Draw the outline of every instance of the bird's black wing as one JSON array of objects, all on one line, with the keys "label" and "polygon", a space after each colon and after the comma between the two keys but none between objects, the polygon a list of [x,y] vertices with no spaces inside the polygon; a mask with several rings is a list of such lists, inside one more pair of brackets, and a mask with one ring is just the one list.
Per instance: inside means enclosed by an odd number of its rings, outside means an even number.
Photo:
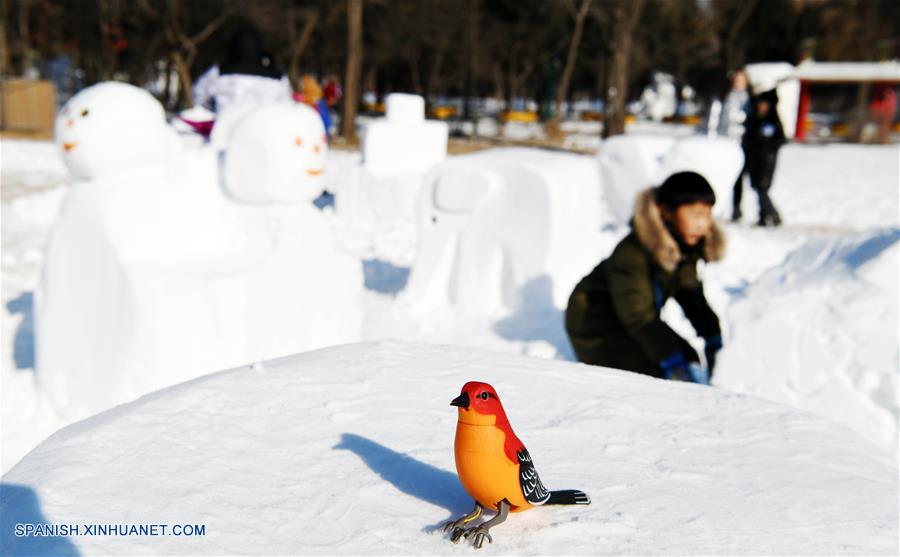
[{"label": "bird's black wing", "polygon": [[535,467],[526,448],[522,447],[517,453],[517,458],[519,465],[519,478],[521,489],[526,500],[533,505],[540,505],[546,502],[550,498],[550,493],[541,482]]}]

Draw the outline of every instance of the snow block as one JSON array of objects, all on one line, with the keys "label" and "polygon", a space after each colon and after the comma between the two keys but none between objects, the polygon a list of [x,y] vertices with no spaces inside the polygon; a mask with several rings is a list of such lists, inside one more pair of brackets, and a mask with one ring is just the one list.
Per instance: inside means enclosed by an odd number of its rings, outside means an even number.
[{"label": "snow block", "polygon": [[224,162],[224,182],[226,193],[237,201],[256,204],[290,203],[309,202],[319,196],[324,188],[324,175],[328,144],[322,120],[314,109],[300,103],[285,103],[252,108],[236,123],[227,143]]},{"label": "snow block", "polygon": [[472,311],[492,311],[502,307],[515,308],[522,288],[540,282],[546,285],[542,294],[548,304],[564,307],[572,287],[591,264],[592,255],[573,248],[599,229],[599,177],[590,159],[582,156],[522,149],[497,149],[451,159],[435,168],[428,176],[420,197],[418,228],[419,248],[404,297],[412,303],[425,306],[454,305]]},{"label": "snow block", "polygon": [[180,144],[176,131],[167,124],[163,107],[151,94],[140,88],[122,82],[103,82],[82,90],[67,102],[57,117],[55,125],[55,136],[62,158],[73,177],[84,180],[105,176],[133,166],[163,160],[179,150]]},{"label": "snow block", "polygon": [[398,231],[414,227],[418,196],[426,174],[431,168],[445,160],[447,155],[448,127],[445,122],[424,120],[424,100],[418,95],[388,95],[388,117],[369,123],[363,133],[363,162],[361,171],[353,181],[342,186],[338,201],[340,216],[356,222],[368,222],[375,239],[396,236]]},{"label": "snow block", "polygon": [[643,135],[620,135],[605,140],[599,151],[599,163],[603,182],[604,196],[619,224],[626,224],[633,216],[635,196],[648,187],[657,186],[673,173],[690,170],[703,175],[715,190],[717,201],[713,213],[722,219],[730,216],[733,185],[743,165],[743,153],[738,143],[730,139],[693,136],[683,138]]},{"label": "snow block", "polygon": [[387,97],[387,118],[371,122],[365,129],[363,140],[363,157],[366,170],[376,177],[392,175],[426,172],[433,166],[446,158],[448,135],[449,131],[446,123],[442,122],[424,120],[424,99],[418,95],[392,94]]},{"label": "snow block", "polygon": [[386,117],[389,122],[396,124],[417,124],[425,121],[425,101],[422,96],[409,94],[397,93],[393,93],[386,96]]}]

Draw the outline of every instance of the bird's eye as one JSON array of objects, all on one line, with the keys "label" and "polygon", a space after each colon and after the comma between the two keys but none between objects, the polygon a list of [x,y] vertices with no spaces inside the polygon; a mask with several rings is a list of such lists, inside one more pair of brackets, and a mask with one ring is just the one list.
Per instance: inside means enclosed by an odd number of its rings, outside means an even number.
[{"label": "bird's eye", "polygon": [[480,395],[483,400],[487,400],[489,398],[489,394],[485,391],[486,392],[482,392],[481,395]]},{"label": "bird's eye", "polygon": [[87,109],[83,109],[80,114],[81,117],[85,117],[89,114],[89,110]]}]

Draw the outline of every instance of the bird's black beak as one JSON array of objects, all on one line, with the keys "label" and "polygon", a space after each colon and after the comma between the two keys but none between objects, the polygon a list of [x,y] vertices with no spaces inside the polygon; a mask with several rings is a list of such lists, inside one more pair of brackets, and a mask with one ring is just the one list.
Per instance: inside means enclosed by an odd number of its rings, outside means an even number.
[{"label": "bird's black beak", "polygon": [[468,410],[470,403],[468,392],[464,392],[451,401],[450,405],[460,407]]}]

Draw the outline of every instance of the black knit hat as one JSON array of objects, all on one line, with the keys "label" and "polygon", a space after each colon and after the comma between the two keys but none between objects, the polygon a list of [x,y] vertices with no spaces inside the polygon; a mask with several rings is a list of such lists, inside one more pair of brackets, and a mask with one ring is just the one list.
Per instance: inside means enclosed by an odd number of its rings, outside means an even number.
[{"label": "black knit hat", "polygon": [[687,171],[673,174],[666,179],[662,184],[654,189],[654,198],[658,204],[674,209],[682,205],[700,202],[705,203],[711,206],[715,204],[715,193],[706,179],[698,173]]}]

